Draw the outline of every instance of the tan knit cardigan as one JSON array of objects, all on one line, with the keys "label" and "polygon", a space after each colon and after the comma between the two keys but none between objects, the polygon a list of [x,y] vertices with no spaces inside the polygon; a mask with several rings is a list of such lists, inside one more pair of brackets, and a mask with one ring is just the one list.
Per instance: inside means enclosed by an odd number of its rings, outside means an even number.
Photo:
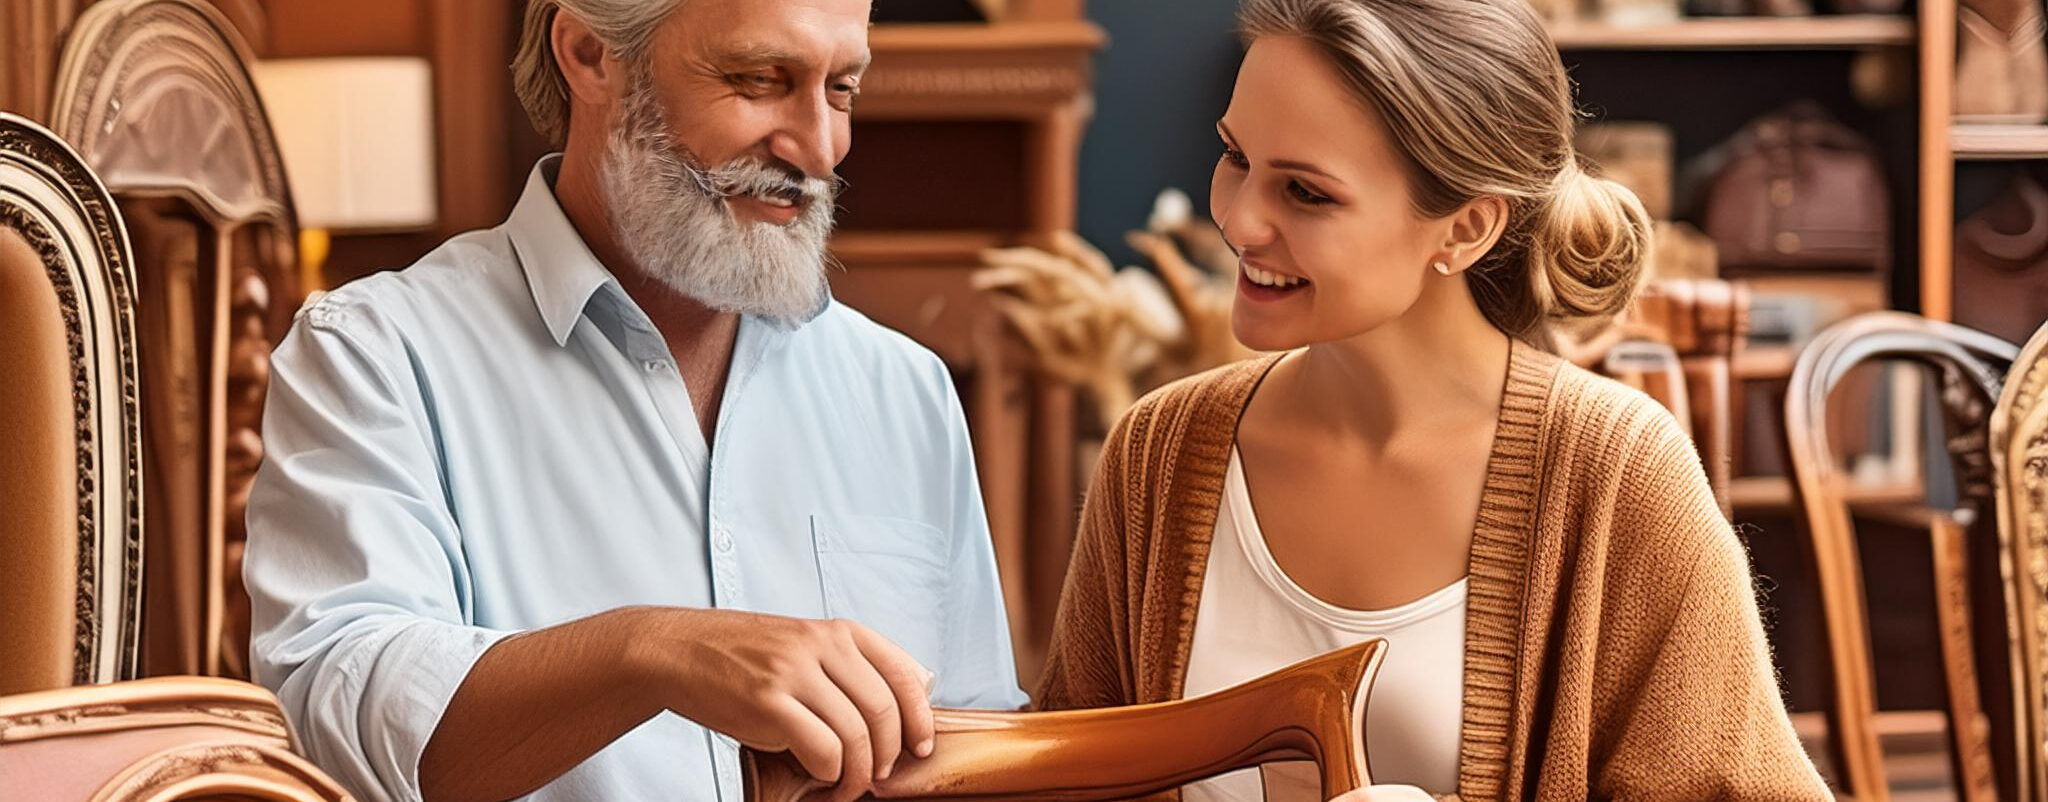
[{"label": "tan knit cardigan", "polygon": [[[1757,610],[1747,553],[1718,509],[1689,440],[1663,409],[1642,395],[1528,346],[1514,346],[1470,552],[1458,790],[1462,799],[1827,800],[1828,791],[1798,742],[1783,707]],[[1237,424],[1250,396],[1277,357],[1236,364],[1162,388],[1143,400],[1117,424],[1106,445],[1090,490],[1036,703],[1042,709],[1088,708],[1170,700],[1181,696],[1211,539]]]}]

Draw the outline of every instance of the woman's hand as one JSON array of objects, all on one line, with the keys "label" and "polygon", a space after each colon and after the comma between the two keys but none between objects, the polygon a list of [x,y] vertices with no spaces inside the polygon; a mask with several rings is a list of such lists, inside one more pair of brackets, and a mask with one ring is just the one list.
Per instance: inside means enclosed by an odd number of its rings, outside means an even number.
[{"label": "woman's hand", "polygon": [[[1418,787],[1407,785],[1374,785],[1352,791],[1334,798],[1329,802],[1433,802],[1437,799]],[[1455,796],[1443,798],[1454,800]]]}]

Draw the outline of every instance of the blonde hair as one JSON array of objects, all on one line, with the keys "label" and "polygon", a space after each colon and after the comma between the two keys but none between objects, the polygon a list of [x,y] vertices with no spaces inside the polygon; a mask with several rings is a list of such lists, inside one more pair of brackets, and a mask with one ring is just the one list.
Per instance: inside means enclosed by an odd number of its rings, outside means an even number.
[{"label": "blonde hair", "polygon": [[520,42],[512,66],[515,91],[535,130],[554,148],[565,144],[569,117],[568,87],[553,52],[551,30],[556,14],[564,9],[577,16],[623,63],[638,66],[644,57],[657,27],[683,0],[528,0]]},{"label": "blonde hair", "polygon": [[1576,114],[1569,83],[1553,44],[1525,0],[1245,0],[1238,22],[1247,43],[1263,35],[1292,36],[1310,42],[1325,55],[1350,87],[1383,121],[1404,158],[1417,212],[1432,219],[1448,215],[1477,197],[1496,196],[1508,203],[1508,222],[1499,243],[1465,274],[1485,318],[1507,334],[1549,347],[1551,323],[1600,321],[1624,310],[1633,298],[1649,249],[1651,220],[1640,201],[1626,187],[1585,173],[1572,146]]}]

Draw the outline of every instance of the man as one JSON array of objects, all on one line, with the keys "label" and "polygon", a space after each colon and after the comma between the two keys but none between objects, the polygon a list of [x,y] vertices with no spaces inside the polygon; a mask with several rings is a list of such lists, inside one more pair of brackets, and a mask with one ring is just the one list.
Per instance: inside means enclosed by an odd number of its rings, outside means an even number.
[{"label": "man", "polygon": [[307,306],[276,356],[265,425],[268,454],[251,497],[246,575],[256,623],[252,654],[257,679],[277,692],[308,753],[362,799],[739,799],[738,744],[791,752],[843,800],[862,794],[904,755],[929,752],[932,706],[1021,707],[967,435],[946,369],[933,355],[828,299],[824,252],[853,103],[866,61],[869,0],[532,0],[516,69],[520,96],[541,132],[563,148],[537,167],[505,225],[456,237],[409,269],[352,283]]}]

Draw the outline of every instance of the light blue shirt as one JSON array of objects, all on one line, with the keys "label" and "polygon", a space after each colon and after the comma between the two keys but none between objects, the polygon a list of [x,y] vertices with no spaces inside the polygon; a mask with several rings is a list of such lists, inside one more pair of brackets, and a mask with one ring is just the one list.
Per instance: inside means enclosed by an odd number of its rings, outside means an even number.
[{"label": "light blue shirt", "polygon": [[[250,497],[245,577],[253,605],[254,678],[277,693],[308,755],[363,800],[418,799],[417,762],[448,701],[480,655],[502,637],[631,604],[740,609],[793,616],[852,618],[882,633],[936,673],[935,705],[1006,710],[1023,706],[967,433],[947,368],[930,352],[835,302],[799,328],[746,319],[740,325],[712,449],[708,448],[664,339],[582,241],[553,198],[553,158],[537,166],[507,223],[454,238],[408,269],[355,281],[306,306],[275,355],[263,430],[267,454]],[[730,740],[664,712],[533,795],[534,799],[741,799],[737,746]]]}]

